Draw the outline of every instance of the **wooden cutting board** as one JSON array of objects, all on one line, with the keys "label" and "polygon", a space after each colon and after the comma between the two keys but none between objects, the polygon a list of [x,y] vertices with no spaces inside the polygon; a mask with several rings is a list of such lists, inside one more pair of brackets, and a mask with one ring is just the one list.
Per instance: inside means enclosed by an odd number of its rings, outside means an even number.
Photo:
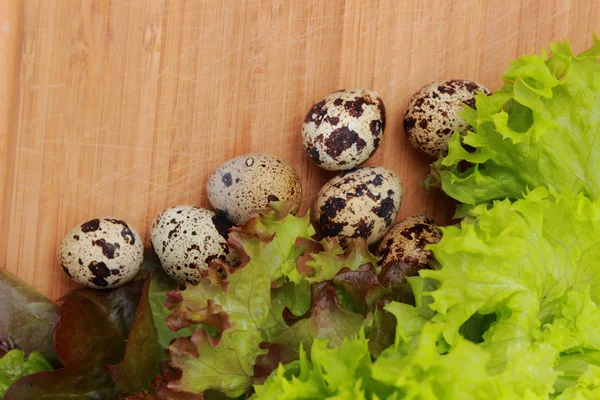
[{"label": "wooden cutting board", "polygon": [[209,173],[222,162],[242,153],[264,151],[286,158],[302,177],[305,210],[322,184],[331,176],[310,163],[302,148],[299,133],[303,117],[313,103],[338,88],[357,87],[377,90],[385,100],[389,122],[380,148],[368,164],[386,166],[401,175],[406,193],[400,215],[423,213],[448,224],[453,205],[439,193],[425,193],[421,186],[431,161],[410,149],[400,123],[409,96],[428,82],[450,78],[472,79],[495,89],[501,85],[499,77],[511,59],[546,48],[551,41],[568,39],[577,52],[592,43],[592,33],[600,29],[600,3],[592,0],[506,1],[340,0],[244,0],[24,0],[0,1],[0,175],[0,264],[55,300],[73,286],[56,263],[56,250],[63,235],[78,222],[98,216],[119,216],[144,233],[148,245],[148,226],[159,211],[175,204],[208,205],[204,184]]}]

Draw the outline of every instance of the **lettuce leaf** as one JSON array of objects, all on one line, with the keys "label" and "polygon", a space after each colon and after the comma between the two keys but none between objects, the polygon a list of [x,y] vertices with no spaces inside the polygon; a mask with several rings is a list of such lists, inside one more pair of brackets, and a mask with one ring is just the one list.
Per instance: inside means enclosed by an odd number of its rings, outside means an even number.
[{"label": "lettuce leaf", "polygon": [[[275,203],[272,210],[256,215],[245,224],[231,231],[229,241],[242,257],[242,266],[234,268],[217,261],[203,272],[204,278],[197,286],[188,285],[184,290],[174,290],[168,294],[167,306],[173,310],[166,320],[166,325],[175,332],[166,336],[176,337],[169,346],[172,365],[181,371],[181,376],[169,382],[167,387],[174,392],[205,393],[210,390],[219,391],[230,397],[240,396],[255,383],[261,382],[281,363],[287,363],[298,359],[300,346],[310,347],[315,339],[323,339],[333,345],[341,344],[345,338],[355,335],[365,326],[369,331],[369,337],[377,341],[372,347],[377,353],[392,342],[395,323],[390,315],[383,311],[384,297],[389,301],[399,298],[392,287],[393,283],[387,275],[384,283],[380,282],[376,269],[377,258],[370,253],[364,241],[350,241],[347,249],[343,249],[335,238],[321,241],[322,251],[305,254],[306,244],[314,233],[308,216],[300,218],[289,214],[289,207]],[[194,328],[191,336],[180,330]],[[377,323],[384,322],[380,326],[374,327],[375,315]],[[305,255],[306,260],[299,260],[300,255]],[[165,311],[154,311],[155,316]]]},{"label": "lettuce leaf", "polygon": [[38,351],[31,352],[27,358],[25,358],[25,354],[22,350],[14,349],[5,354],[0,360],[0,399],[2,399],[12,384],[20,378],[41,371],[51,370],[52,366],[48,362]]},{"label": "lettuce leaf", "polygon": [[330,347],[326,339],[318,339],[313,342],[310,352],[310,361],[305,350],[300,348],[300,360],[281,366],[268,378],[264,384],[255,386],[255,393],[250,399],[257,400],[288,400],[338,399],[342,400],[393,399],[389,395],[393,392],[393,388],[373,379],[371,372],[373,364],[368,346],[368,342],[363,332],[356,337],[343,341],[336,347]]},{"label": "lettuce leaf", "polygon": [[[419,277],[409,278],[415,301],[414,305],[392,302],[384,308],[397,318],[395,344],[382,352],[375,362],[360,358],[368,349],[363,335],[340,341],[314,339],[310,353],[311,358],[281,366],[264,384],[255,386],[255,399],[274,399],[280,391],[285,398],[340,399],[348,398],[381,399],[511,399],[596,399],[600,389],[600,337],[597,333],[600,316],[600,200],[594,202],[584,195],[556,194],[542,187],[526,194],[524,199],[512,203],[507,200],[495,202],[491,208],[481,205],[473,208],[471,217],[463,221],[459,227],[446,227],[441,242],[430,246],[441,267],[435,270],[422,270]],[[317,354],[322,348],[327,348],[328,360]],[[346,357],[351,350],[356,358]]]},{"label": "lettuce leaf", "polygon": [[144,279],[145,273],[117,290],[99,291],[91,289],[77,289],[61,299],[54,334],[54,348],[64,367],[58,370],[44,371],[23,377],[15,382],[6,394],[6,400],[18,400],[32,398],[85,398],[112,399],[134,393],[145,387],[159,373],[159,355],[156,330],[153,321],[148,296],[150,280]]},{"label": "lettuce leaf", "polygon": [[296,261],[304,251],[304,245],[296,245],[299,239],[309,239],[314,233],[308,216],[301,218],[291,215],[288,208],[281,203],[273,206],[272,210],[263,212],[260,218],[255,216],[242,226],[231,231],[229,242],[242,257],[242,266],[235,268],[216,263],[212,265],[201,282],[195,286],[187,285],[186,290],[169,293],[174,310],[167,320],[169,327],[176,329],[201,323],[209,326],[217,332],[217,337],[211,337],[204,328],[197,328],[190,338],[180,337],[174,340],[169,347],[172,364],[182,371],[181,378],[168,384],[169,389],[200,393],[210,389],[218,390],[231,397],[242,395],[250,386],[257,357],[268,353],[259,344],[273,340],[286,326],[282,316],[272,312],[271,293],[272,282],[277,282],[296,269]]},{"label": "lettuce leaf", "polygon": [[542,186],[561,192],[582,193],[593,200],[600,197],[599,167],[600,163],[600,79],[600,41],[595,37],[593,47],[578,55],[574,55],[567,42],[550,44],[551,58],[546,55],[527,55],[510,63],[503,77],[506,86],[492,96],[476,95],[476,110],[467,108],[462,115],[472,126],[472,131],[462,137],[456,133],[450,142],[448,154],[433,165],[433,177],[447,194],[463,203],[472,204],[485,203],[495,199],[521,199],[526,191]]},{"label": "lettuce leaf", "polygon": [[4,269],[0,269],[0,355],[5,351],[16,347],[28,354],[33,351],[41,353],[51,364],[56,366],[61,365],[53,348],[52,335],[57,315],[58,307],[52,302],[20,279]]}]

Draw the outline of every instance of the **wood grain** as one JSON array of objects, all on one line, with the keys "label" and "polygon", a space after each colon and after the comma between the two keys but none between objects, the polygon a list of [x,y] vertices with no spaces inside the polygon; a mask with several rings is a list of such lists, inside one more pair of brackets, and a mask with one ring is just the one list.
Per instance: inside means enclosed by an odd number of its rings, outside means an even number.
[{"label": "wood grain", "polygon": [[[159,210],[175,204],[208,205],[203,183],[214,168],[233,156],[262,150],[286,158],[302,177],[305,210],[319,188],[331,176],[310,163],[302,148],[298,133],[304,116],[313,103],[330,92],[345,87],[363,87],[379,91],[386,104],[389,122],[380,149],[368,164],[387,166],[401,175],[406,191],[401,214],[425,213],[447,224],[452,206],[440,193],[426,194],[419,185],[428,172],[428,160],[411,149],[401,129],[402,114],[409,96],[430,81],[448,78],[473,79],[495,89],[509,61],[525,53],[538,52],[554,40],[569,39],[577,52],[591,43],[593,31],[600,29],[600,3],[592,0],[513,1],[333,0],[325,1],[111,0],[26,0],[22,13],[19,0],[0,3],[0,40],[7,62],[0,64],[0,110],[2,207],[0,264],[55,300],[73,286],[56,264],[56,249],[63,235],[78,222],[97,216],[115,215],[126,220],[147,236],[149,223]],[[9,14],[12,23],[7,34],[4,20]]]}]

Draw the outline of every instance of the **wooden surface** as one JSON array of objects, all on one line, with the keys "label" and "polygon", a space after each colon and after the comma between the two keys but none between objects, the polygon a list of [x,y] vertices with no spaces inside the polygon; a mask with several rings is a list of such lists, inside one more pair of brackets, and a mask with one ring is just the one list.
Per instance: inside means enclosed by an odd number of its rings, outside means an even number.
[{"label": "wooden surface", "polygon": [[120,216],[147,236],[149,223],[158,211],[176,204],[208,205],[203,182],[212,170],[227,159],[248,152],[265,151],[287,158],[302,177],[305,210],[329,175],[310,163],[302,148],[299,134],[302,119],[311,105],[326,94],[343,87],[362,87],[379,91],[388,109],[388,123],[380,149],[368,164],[385,166],[401,174],[406,193],[400,214],[425,213],[447,224],[451,212],[449,202],[438,193],[428,195],[419,187],[431,161],[411,150],[401,128],[401,117],[409,96],[430,81],[448,78],[473,79],[495,90],[500,84],[499,76],[513,57],[547,48],[550,41],[568,38],[576,51],[591,44],[593,30],[600,31],[600,3],[592,0],[505,1],[339,0],[318,1],[122,0],[24,0],[0,1],[0,44],[4,58],[0,64],[0,216],[0,264],[55,300],[73,286],[56,264],[56,249],[63,235],[76,223],[97,216]]}]

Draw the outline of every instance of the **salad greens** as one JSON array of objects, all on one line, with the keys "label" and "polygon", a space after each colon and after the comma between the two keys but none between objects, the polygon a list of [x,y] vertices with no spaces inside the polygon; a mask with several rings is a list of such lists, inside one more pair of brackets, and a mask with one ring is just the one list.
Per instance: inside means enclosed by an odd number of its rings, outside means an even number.
[{"label": "salad greens", "polygon": [[372,362],[364,335],[357,336],[332,349],[326,340],[314,341],[311,350],[311,361],[302,351],[300,360],[280,367],[262,386],[256,386],[255,399],[318,399],[547,399],[596,398],[590,395],[600,393],[600,336],[596,333],[600,322],[600,311],[597,306],[600,299],[600,201],[592,201],[582,195],[551,195],[546,188],[538,188],[514,203],[507,200],[495,202],[491,209],[483,205],[472,210],[472,218],[463,221],[460,227],[446,227],[441,242],[431,247],[442,268],[438,270],[423,270],[420,277],[410,279],[417,300],[415,305],[393,302],[385,308],[398,319],[395,343]]},{"label": "salad greens", "polygon": [[[64,366],[60,369],[35,373],[18,380],[11,386],[6,395],[5,400],[36,398],[85,398],[112,399],[116,397],[120,390],[141,390],[158,372],[158,354],[156,340],[152,338],[156,330],[152,319],[148,318],[149,309],[147,296],[149,281],[145,279],[138,279],[125,286],[109,292],[86,289],[77,289],[61,299],[54,334],[54,348]],[[137,368],[122,368],[129,364],[135,364]]]},{"label": "salad greens", "polygon": [[14,349],[5,354],[0,360],[0,399],[3,399],[8,389],[17,379],[40,371],[51,370],[52,366],[48,362],[38,351],[31,352],[27,358],[22,350]]},{"label": "salad greens", "polygon": [[215,264],[206,272],[203,280],[196,286],[188,285],[185,291],[177,291],[170,294],[171,306],[174,310],[165,322],[173,330],[199,323],[209,326],[217,332],[216,337],[212,337],[203,329],[196,330],[190,338],[180,337],[174,340],[169,347],[172,364],[182,370],[182,377],[168,386],[172,389],[191,392],[203,392],[208,389],[217,389],[231,397],[236,397],[242,394],[250,387],[253,370],[257,357],[267,352],[259,347],[262,342],[269,342],[287,327],[280,312],[272,312],[271,295],[271,282],[281,280],[286,273],[295,270],[296,260],[304,251],[303,246],[295,246],[299,238],[309,239],[314,233],[307,217],[299,219],[283,209],[264,214],[264,219],[253,218],[246,224],[230,233],[229,241],[244,261],[240,267],[234,268],[224,264]]},{"label": "salad greens", "polygon": [[10,350],[14,345],[28,354],[33,351],[37,351],[47,359],[53,365],[58,364],[58,359],[52,345],[52,333],[57,314],[58,307],[23,281],[0,268],[0,355],[4,354],[2,350]]},{"label": "salad greens", "polygon": [[600,180],[597,175],[600,162],[600,143],[598,139],[600,122],[600,41],[595,37],[594,46],[578,55],[573,55],[568,42],[550,44],[551,58],[546,55],[528,55],[512,62],[503,76],[505,86],[490,96],[480,94],[476,96],[476,110],[467,107],[462,115],[473,129],[463,137],[456,133],[450,142],[447,156],[440,158],[434,165],[433,181],[437,181],[448,195],[466,204],[480,204],[496,199],[520,199],[526,191],[541,186],[552,188],[560,192],[583,193],[594,200],[600,197]]},{"label": "salad greens", "polygon": [[[322,240],[323,252],[311,253],[303,272],[297,268],[298,257],[305,253],[306,242],[315,234],[307,216],[299,218],[290,214],[291,204],[273,203],[272,209],[250,219],[246,224],[232,230],[229,241],[245,262],[239,267],[233,268],[217,261],[204,273],[205,277],[197,286],[187,285],[186,290],[169,292],[168,306],[174,310],[166,319],[166,325],[175,330],[201,324],[190,337],[182,336],[174,340],[169,347],[172,365],[182,371],[181,378],[168,384],[169,388],[176,391],[203,392],[209,389],[221,391],[227,396],[236,397],[248,391],[253,382],[260,382],[281,362],[297,359],[300,344],[310,346],[315,338],[327,338],[331,344],[341,343],[347,336],[355,334],[364,326],[369,325],[368,310],[355,308],[352,298],[355,292],[363,294],[374,285],[386,290],[377,291],[380,297],[394,293],[391,289],[384,288],[377,280],[374,263],[377,259],[369,253],[364,243],[352,242],[347,250],[342,249],[337,240]],[[368,276],[376,282],[367,282],[364,276]]]}]

